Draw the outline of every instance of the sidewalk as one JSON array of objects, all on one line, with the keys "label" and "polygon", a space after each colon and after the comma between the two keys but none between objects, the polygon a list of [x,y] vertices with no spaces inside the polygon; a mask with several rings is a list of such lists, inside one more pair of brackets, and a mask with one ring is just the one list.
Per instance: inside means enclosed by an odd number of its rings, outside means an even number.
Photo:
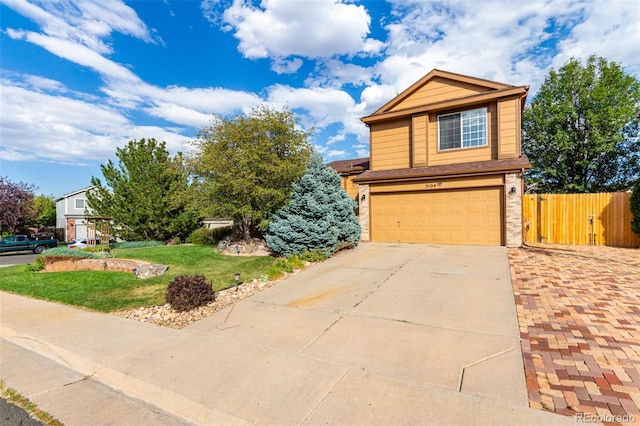
[{"label": "sidewalk", "polygon": [[528,408],[517,323],[505,248],[364,244],[357,249],[309,269],[265,291],[186,328],[175,330],[0,292],[1,379],[67,425],[130,424],[410,424],[575,425],[575,419]]}]

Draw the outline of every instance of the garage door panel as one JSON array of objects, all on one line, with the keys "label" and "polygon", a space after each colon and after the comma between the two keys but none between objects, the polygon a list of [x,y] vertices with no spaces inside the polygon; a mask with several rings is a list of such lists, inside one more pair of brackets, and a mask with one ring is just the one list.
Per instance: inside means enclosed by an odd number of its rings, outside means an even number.
[{"label": "garage door panel", "polygon": [[446,244],[502,245],[502,226],[502,187],[491,188],[442,191],[381,194],[373,194],[370,200],[371,206],[371,235],[373,241],[429,243]]}]

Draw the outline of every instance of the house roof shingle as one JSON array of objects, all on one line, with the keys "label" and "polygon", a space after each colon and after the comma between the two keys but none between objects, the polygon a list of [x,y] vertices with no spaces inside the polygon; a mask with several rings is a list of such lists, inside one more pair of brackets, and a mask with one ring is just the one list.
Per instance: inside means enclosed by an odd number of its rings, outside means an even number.
[{"label": "house roof shingle", "polygon": [[528,169],[532,167],[526,155],[515,158],[450,164],[413,168],[408,168],[384,170],[369,170],[363,173],[353,180],[356,182],[365,182],[389,180],[399,180],[423,178],[430,178],[444,176],[477,174],[481,173],[502,172],[506,171]]},{"label": "house roof shingle", "polygon": [[327,166],[333,168],[336,172],[341,173],[360,172],[365,171],[369,169],[369,157],[363,158],[343,160],[338,160],[327,164]]}]

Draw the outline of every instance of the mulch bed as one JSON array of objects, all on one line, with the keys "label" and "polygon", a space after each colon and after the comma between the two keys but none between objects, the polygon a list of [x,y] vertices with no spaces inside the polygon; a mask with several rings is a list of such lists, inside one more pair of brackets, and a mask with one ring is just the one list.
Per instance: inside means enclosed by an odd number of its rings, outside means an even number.
[{"label": "mulch bed", "polygon": [[509,249],[512,280],[520,329],[526,379],[531,407],[608,424],[640,423],[640,250],[597,246],[542,246]]}]

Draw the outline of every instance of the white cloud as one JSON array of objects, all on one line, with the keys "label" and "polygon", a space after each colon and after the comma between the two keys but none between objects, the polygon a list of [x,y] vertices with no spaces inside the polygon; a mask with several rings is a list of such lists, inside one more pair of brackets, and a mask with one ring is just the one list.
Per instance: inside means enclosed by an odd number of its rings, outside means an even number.
[{"label": "white cloud", "polygon": [[338,89],[348,85],[351,85],[356,87],[371,84],[373,79],[376,76],[374,67],[367,67],[350,63],[346,63],[339,60],[332,59],[323,62],[319,65],[317,73],[305,81],[308,86],[321,87],[330,87]]},{"label": "white cloud", "polygon": [[[639,70],[640,53],[638,49],[640,12],[636,2],[624,0],[590,2],[558,0],[518,2],[516,8],[512,1],[469,2],[462,0],[443,2],[417,0],[399,0],[393,2],[396,18],[386,26],[389,35],[386,46],[387,57],[376,66],[381,78],[376,83],[363,91],[361,100],[374,109],[392,98],[391,92],[401,92],[432,69],[437,68],[517,85],[531,85],[531,95],[535,93],[551,66],[560,66],[572,56],[583,58],[595,53],[608,59],[621,61],[633,70]],[[627,43],[622,40],[636,40]]]},{"label": "white cloud", "polygon": [[294,88],[289,86],[279,85],[275,85],[268,88],[268,101],[282,105],[288,105],[293,109],[301,109],[307,112],[310,127],[322,128],[334,123],[341,123],[345,118],[345,113],[354,108],[355,103],[352,97],[345,91],[327,88]]},{"label": "white cloud", "polygon": [[56,37],[52,37],[34,32],[8,29],[7,33],[11,38],[25,40],[42,47],[55,55],[83,66],[88,67],[105,76],[121,80],[138,81],[138,77],[126,68],[106,58],[97,52],[83,45],[71,40]]},{"label": "white cloud", "polygon": [[1,87],[0,108],[3,112],[2,117],[2,134],[3,142],[0,157],[6,160],[42,159],[60,162],[82,164],[91,160],[103,160],[112,156],[116,147],[124,145],[128,140],[153,137],[159,140],[165,140],[175,153],[189,138],[169,129],[152,126],[136,126],[118,111],[102,106],[76,99],[33,91],[15,85],[4,80]]},{"label": "white cloud", "polygon": [[271,69],[278,74],[291,74],[296,72],[303,64],[302,60],[299,58],[294,58],[289,60],[282,58],[277,58],[273,61]]},{"label": "white cloud", "polygon": [[336,158],[343,158],[349,154],[347,151],[341,150],[327,150],[325,154],[326,157],[335,159]]},{"label": "white cloud", "polygon": [[585,20],[575,26],[569,36],[559,43],[560,53],[554,58],[552,65],[556,68],[560,67],[572,57],[583,59],[594,53],[613,61],[622,63],[626,68],[635,72],[640,72],[640,7],[636,1],[621,0],[606,2],[592,2],[585,5],[584,12]]},{"label": "white cloud", "polygon": [[101,40],[115,31],[140,39],[146,42],[162,41],[158,38],[152,37],[146,26],[139,18],[133,9],[120,1],[102,1],[86,0],[77,2],[65,0],[55,2],[48,0],[38,1],[32,4],[24,0],[2,0],[6,5],[26,17],[30,18],[40,26],[46,34],[53,38],[64,39],[83,45],[92,50],[103,54],[112,52],[112,48]]},{"label": "white cloud", "polygon": [[303,4],[288,0],[263,0],[258,8],[242,0],[234,0],[233,5],[224,12],[223,20],[235,30],[235,36],[239,41],[239,49],[246,58],[288,57],[292,55],[310,58],[330,57],[336,55],[354,55],[362,52],[376,53],[381,46],[380,42],[367,39],[369,32],[370,18],[364,6],[332,0],[317,0]]}]

